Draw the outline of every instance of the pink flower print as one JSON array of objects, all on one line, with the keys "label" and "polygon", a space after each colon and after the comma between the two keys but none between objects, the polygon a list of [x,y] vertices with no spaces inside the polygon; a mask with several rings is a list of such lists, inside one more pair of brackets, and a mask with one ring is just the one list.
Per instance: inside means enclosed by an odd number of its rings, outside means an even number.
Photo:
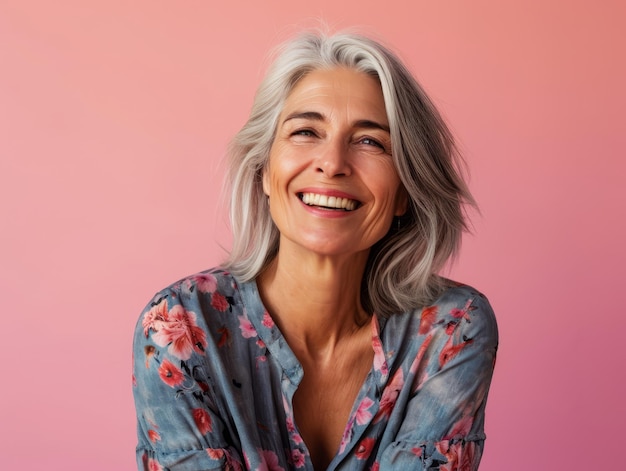
[{"label": "pink flower print", "polygon": [[184,381],[184,376],[182,372],[172,363],[168,359],[164,359],[160,366],[158,370],[160,378],[162,379],[162,381],[172,388],[180,384]]},{"label": "pink flower print", "polygon": [[275,324],[268,311],[266,310],[263,315],[262,324],[266,327],[270,329],[274,327]]},{"label": "pink flower print", "polygon": [[197,326],[195,313],[191,311],[186,311],[181,305],[176,305],[168,312],[166,321],[163,321],[158,331],[153,336],[154,342],[163,347],[169,345],[168,352],[174,356],[182,360],[188,360],[194,350],[201,355],[207,346],[206,335],[203,329]]},{"label": "pink flower print", "polygon": [[397,399],[404,383],[404,377],[402,369],[398,369],[391,380],[384,389],[380,402],[379,409],[375,417],[375,422],[378,422],[384,418],[388,419],[395,405]]},{"label": "pink flower print", "polygon": [[192,410],[192,414],[197,427],[202,435],[206,435],[208,433],[212,431],[212,421],[210,416],[206,410],[198,408]]},{"label": "pink flower print", "polygon": [[365,397],[360,403],[357,409],[355,416],[356,423],[359,425],[363,425],[369,422],[372,417],[372,413],[368,410],[374,403],[374,401],[368,397]]},{"label": "pink flower print", "polygon": [[160,434],[156,431],[151,429],[149,430],[148,431],[148,436],[151,442],[155,443],[157,440],[161,440]]},{"label": "pink flower print", "polygon": [[383,376],[388,376],[388,368],[384,352],[380,338],[377,335],[372,338],[372,345],[374,352],[374,356],[373,365],[375,370],[380,371]]},{"label": "pink flower print", "polygon": [[250,321],[244,316],[238,316],[240,324],[240,329],[244,338],[252,338],[257,336],[257,333]]},{"label": "pink flower print", "polygon": [[357,448],[355,452],[355,457],[360,460],[367,460],[369,457],[374,447],[375,443],[375,439],[370,437],[364,439],[359,443]]},{"label": "pink flower print", "polygon": [[286,419],[286,423],[287,431],[289,432],[291,440],[296,444],[300,444],[304,442],[301,436],[296,430],[293,420],[294,419],[290,416],[289,415]]},{"label": "pink flower print", "polygon": [[305,456],[300,449],[296,449],[291,451],[291,459],[293,463],[293,465],[297,468],[303,467],[305,464]]},{"label": "pink flower print", "polygon": [[473,343],[473,339],[469,339],[457,345],[453,344],[452,338],[451,336],[444,346],[439,356],[439,363],[441,368],[448,362],[454,358],[459,352],[469,344]]},{"label": "pink flower print", "polygon": [[147,339],[149,330],[152,329],[158,332],[161,322],[167,319],[168,315],[168,311],[167,302],[165,299],[161,299],[156,305],[152,306],[150,310],[144,314],[142,321],[142,325],[144,330],[144,334]]},{"label": "pink flower print", "polygon": [[353,419],[351,419],[348,423],[344,430],[340,444],[339,449],[339,454],[343,453],[344,452],[347,445],[350,441],[352,437],[354,432],[352,427],[353,423]]},{"label": "pink flower print", "polygon": [[197,287],[200,292],[205,293],[213,293],[217,288],[217,280],[215,276],[211,274],[207,273],[205,274],[198,274],[191,277],[192,280],[195,281]]},{"label": "pink flower print", "polygon": [[148,470],[151,471],[163,471],[163,469],[157,460],[153,459],[154,458],[149,458],[148,461]]},{"label": "pink flower print", "polygon": [[218,311],[223,312],[224,312],[229,308],[229,304],[225,297],[221,294],[215,291],[212,295],[211,302],[211,306]]},{"label": "pink flower print", "polygon": [[433,322],[435,321],[437,316],[438,310],[437,306],[429,306],[422,309],[420,324],[418,334],[425,334],[429,332],[432,327]]},{"label": "pink flower print", "polygon": [[259,450],[259,454],[262,460],[262,464],[258,467],[256,471],[284,471],[284,469],[279,465],[279,461],[277,455],[273,451],[267,450]]},{"label": "pink flower print", "polygon": [[424,340],[415,358],[410,367],[409,371],[411,375],[415,375],[413,382],[412,388],[412,392],[415,393],[421,386],[428,376],[422,367],[421,372],[419,367],[426,366],[421,364],[423,360],[426,352],[432,340],[433,336],[432,331]]},{"label": "pink flower print", "polygon": [[286,420],[286,424],[288,432],[293,433],[297,430],[296,429],[292,418],[291,417],[287,417]]}]

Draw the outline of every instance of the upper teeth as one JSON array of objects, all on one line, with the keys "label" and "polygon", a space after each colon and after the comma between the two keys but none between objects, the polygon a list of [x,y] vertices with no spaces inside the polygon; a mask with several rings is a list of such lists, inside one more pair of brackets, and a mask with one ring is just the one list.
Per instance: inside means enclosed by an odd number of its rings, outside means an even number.
[{"label": "upper teeth", "polygon": [[303,193],[301,199],[305,204],[332,208],[343,209],[350,211],[354,210],[357,206],[358,202],[357,201],[346,198],[310,193]]}]

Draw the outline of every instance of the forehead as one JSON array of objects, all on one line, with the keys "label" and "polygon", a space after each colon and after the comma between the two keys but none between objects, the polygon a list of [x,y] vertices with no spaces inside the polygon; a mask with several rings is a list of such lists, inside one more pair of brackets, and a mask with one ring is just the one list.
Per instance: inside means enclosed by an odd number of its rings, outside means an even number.
[{"label": "forehead", "polygon": [[355,113],[368,115],[363,117],[387,121],[384,100],[381,87],[377,78],[363,72],[341,67],[339,68],[323,69],[312,71],[299,80],[289,94],[284,105],[283,114],[298,111],[311,111],[330,112],[340,110],[347,110],[351,114]]}]

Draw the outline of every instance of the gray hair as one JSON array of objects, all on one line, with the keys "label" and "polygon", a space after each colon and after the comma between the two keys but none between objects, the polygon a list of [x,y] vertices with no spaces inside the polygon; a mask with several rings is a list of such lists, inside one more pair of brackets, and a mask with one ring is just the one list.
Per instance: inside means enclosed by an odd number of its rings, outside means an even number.
[{"label": "gray hair", "polygon": [[262,187],[262,173],[268,161],[280,114],[289,93],[301,78],[314,70],[344,67],[363,72],[377,78],[381,86],[390,128],[393,161],[409,200],[407,212],[392,224],[387,234],[371,248],[362,284],[362,304],[366,310],[385,316],[417,308],[431,303],[441,291],[445,283],[438,273],[458,251],[463,231],[467,229],[465,206],[475,204],[460,171],[461,161],[452,136],[442,117],[424,91],[397,57],[389,50],[372,39],[352,34],[327,35],[308,32],[284,44],[257,91],[249,119],[232,141],[229,149],[227,181],[230,185],[230,215],[233,245],[224,267],[243,281],[252,280],[262,272],[278,251],[279,233],[270,216],[269,205]]}]

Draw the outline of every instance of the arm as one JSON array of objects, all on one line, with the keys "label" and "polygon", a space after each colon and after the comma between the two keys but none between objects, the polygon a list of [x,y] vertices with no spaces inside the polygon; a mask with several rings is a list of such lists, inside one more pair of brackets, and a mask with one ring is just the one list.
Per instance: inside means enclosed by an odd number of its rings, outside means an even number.
[{"label": "arm", "polygon": [[199,315],[172,301],[175,297],[174,293],[163,292],[156,296],[143,312],[136,326],[133,348],[133,387],[137,416],[137,431],[138,435],[137,460],[138,469],[153,471],[165,469],[176,471],[237,469],[241,461],[239,453],[228,444],[228,433],[218,413],[211,392],[210,381],[204,366],[211,339]]},{"label": "arm", "polygon": [[412,385],[403,420],[395,440],[381,455],[380,469],[437,469],[443,471],[473,471],[477,469],[482,455],[484,440],[484,414],[487,395],[492,376],[498,341],[497,328],[493,312],[487,300],[477,293],[469,302],[456,306],[445,305],[445,312],[440,312],[434,322],[425,329],[420,328],[420,334],[424,336],[422,347],[411,367],[410,374]]}]

